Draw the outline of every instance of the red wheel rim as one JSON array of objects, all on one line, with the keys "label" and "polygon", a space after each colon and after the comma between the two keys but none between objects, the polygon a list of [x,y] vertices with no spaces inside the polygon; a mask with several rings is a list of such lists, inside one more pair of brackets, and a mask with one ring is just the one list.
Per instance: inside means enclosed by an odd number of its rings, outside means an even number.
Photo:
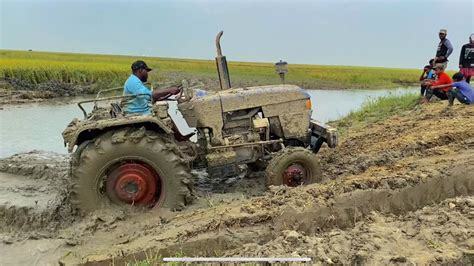
[{"label": "red wheel rim", "polygon": [[116,168],[108,174],[106,182],[106,190],[109,197],[117,200],[123,203],[134,205],[151,206],[156,202],[157,196],[157,191],[160,192],[158,181],[160,180],[158,175],[152,168],[145,164],[139,163],[125,163]]},{"label": "red wheel rim", "polygon": [[282,175],[283,180],[283,184],[292,187],[298,186],[304,184],[308,179],[309,172],[306,168],[301,165],[297,163],[293,163],[286,168]]}]

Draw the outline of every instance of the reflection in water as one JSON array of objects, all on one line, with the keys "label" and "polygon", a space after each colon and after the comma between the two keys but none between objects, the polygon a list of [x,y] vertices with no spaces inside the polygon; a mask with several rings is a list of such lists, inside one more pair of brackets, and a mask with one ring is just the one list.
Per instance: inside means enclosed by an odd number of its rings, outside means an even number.
[{"label": "reflection in water", "polygon": [[[82,118],[83,114],[75,103],[38,103],[13,106],[4,106],[0,113],[0,158],[12,155],[16,153],[34,150],[44,150],[62,153],[66,153],[67,151],[63,144],[61,133],[69,122],[75,117]],[[418,89],[398,89],[396,90],[313,90],[308,91],[312,98],[313,106],[313,118],[325,122],[337,119],[347,114],[351,111],[357,110],[364,102],[370,99],[375,99],[381,96],[393,94],[402,94],[415,92]],[[184,133],[188,133],[193,130],[188,128],[180,113],[177,111],[175,102],[170,102],[170,114],[173,118],[180,129]],[[90,104],[87,109],[90,110]]]}]

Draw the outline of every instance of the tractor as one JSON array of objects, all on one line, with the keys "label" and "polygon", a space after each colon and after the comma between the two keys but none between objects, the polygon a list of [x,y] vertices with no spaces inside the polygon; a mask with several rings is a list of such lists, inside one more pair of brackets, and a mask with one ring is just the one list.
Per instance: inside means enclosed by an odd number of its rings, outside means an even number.
[{"label": "tractor", "polygon": [[[266,186],[284,186],[294,187],[322,181],[321,169],[317,153],[325,142],[330,149],[336,147],[338,141],[336,129],[312,119],[312,104],[309,93],[297,86],[284,84],[238,88],[232,88],[226,58],[222,54],[220,42],[223,31],[216,36],[217,55],[216,62],[221,90],[214,91],[204,90],[183,84],[181,92],[177,95],[150,105],[152,115],[136,115],[127,113],[126,104],[128,100],[145,95],[133,95],[100,97],[100,91],[96,98],[77,103],[84,115],[83,119],[73,119],[63,132],[64,143],[71,155],[71,166],[70,173],[72,181],[71,199],[76,209],[84,213],[108,206],[135,206],[143,208],[167,208],[180,211],[193,201],[193,177],[190,169],[206,169],[209,178],[229,178],[238,174],[243,165],[254,171],[265,171]],[[193,133],[183,135],[169,114],[170,101],[177,101],[177,108],[190,128],[195,128]],[[83,106],[87,103],[93,103],[92,111],[88,113]]]}]

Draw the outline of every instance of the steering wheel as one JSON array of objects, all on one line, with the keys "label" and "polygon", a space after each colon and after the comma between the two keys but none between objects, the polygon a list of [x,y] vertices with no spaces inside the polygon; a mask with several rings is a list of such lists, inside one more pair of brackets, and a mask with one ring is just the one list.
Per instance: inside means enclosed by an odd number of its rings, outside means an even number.
[{"label": "steering wheel", "polygon": [[[174,101],[178,101],[176,102],[181,103],[189,101],[192,98],[187,96],[187,93],[184,93],[187,89],[186,87],[182,86],[179,93],[173,98],[169,98],[173,95],[171,94],[169,94],[162,98],[161,100]],[[184,98],[183,95],[183,93],[184,94]]]},{"label": "steering wheel", "polygon": [[181,86],[180,92],[177,94],[175,98],[174,98],[170,100],[177,101],[179,102],[182,96],[185,89],[184,86]]},{"label": "steering wheel", "polygon": [[[176,99],[178,103],[183,103],[188,101],[193,97],[189,97],[187,92],[188,88],[183,86],[181,89],[181,91],[177,97],[176,98]],[[186,93],[184,93],[184,92],[186,89]],[[184,94],[184,98],[183,96],[183,92]]]},{"label": "steering wheel", "polygon": [[185,80],[184,79],[181,83],[180,89],[179,93],[174,96],[176,97],[170,98],[174,95],[170,93],[164,96],[157,100],[158,101],[176,101],[179,103],[181,103],[189,101],[189,100],[193,97],[188,95],[189,85],[187,81]]}]

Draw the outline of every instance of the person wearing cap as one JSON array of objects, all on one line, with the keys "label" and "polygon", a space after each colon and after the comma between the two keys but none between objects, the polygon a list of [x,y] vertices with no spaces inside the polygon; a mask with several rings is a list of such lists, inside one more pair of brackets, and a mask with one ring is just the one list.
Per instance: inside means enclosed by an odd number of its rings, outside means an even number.
[{"label": "person wearing cap", "polygon": [[123,95],[136,95],[136,97],[128,101],[126,111],[127,114],[131,114],[150,115],[151,113],[149,105],[151,101],[155,102],[156,101],[165,99],[170,96],[178,94],[182,89],[179,87],[173,87],[152,91],[144,85],[148,78],[148,74],[152,69],[148,67],[144,61],[138,60],[131,65],[132,73],[126,81],[124,87]]},{"label": "person wearing cap", "polygon": [[470,83],[470,80],[473,75],[474,77],[474,34],[471,34],[469,38],[469,43],[462,46],[459,61],[459,65],[460,71],[464,76],[467,83]]},{"label": "person wearing cap", "polygon": [[444,68],[443,64],[437,64],[435,67],[435,73],[437,76],[437,80],[435,81],[427,81],[426,85],[428,86],[425,93],[425,98],[423,98],[423,102],[425,103],[429,102],[433,95],[437,97],[442,100],[448,100],[448,92],[450,89],[452,83],[453,83],[451,78],[444,72]]},{"label": "person wearing cap", "polygon": [[443,64],[444,68],[447,68],[448,58],[450,56],[453,51],[453,47],[451,43],[447,38],[447,31],[446,29],[442,29],[439,31],[439,35],[440,41],[437,49],[436,56],[434,59],[434,63],[437,64]]}]

